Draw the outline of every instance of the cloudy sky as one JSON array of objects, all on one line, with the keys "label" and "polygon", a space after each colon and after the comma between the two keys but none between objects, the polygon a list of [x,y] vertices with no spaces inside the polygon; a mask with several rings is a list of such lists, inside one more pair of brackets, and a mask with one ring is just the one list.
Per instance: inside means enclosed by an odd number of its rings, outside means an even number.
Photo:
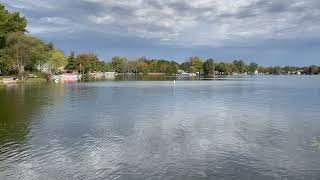
[{"label": "cloudy sky", "polygon": [[69,0],[0,0],[10,11],[19,11],[29,19],[28,31],[32,34],[53,42],[67,53],[72,50],[79,52],[95,52],[100,58],[107,59],[115,55],[125,56],[132,58],[143,56],[154,58],[160,58],[173,59],[181,62],[189,56],[199,55],[204,58],[211,57],[218,60],[244,59],[248,62],[255,61],[264,65],[301,65],[320,64],[320,0],[314,0],[198,0],[194,1],[186,0],[81,0],[74,1]]}]

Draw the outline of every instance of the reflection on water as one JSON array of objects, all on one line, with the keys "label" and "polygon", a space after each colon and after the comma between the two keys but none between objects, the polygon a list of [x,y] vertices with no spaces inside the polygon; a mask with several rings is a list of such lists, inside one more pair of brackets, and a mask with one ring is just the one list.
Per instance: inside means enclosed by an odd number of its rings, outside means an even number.
[{"label": "reflection on water", "polygon": [[33,85],[22,85],[0,88],[0,179],[153,179],[300,179],[320,179],[320,152],[311,145],[314,139],[320,136],[320,77],[315,76],[293,77],[279,77],[248,78],[206,81],[177,81],[175,85],[170,81],[103,81],[71,84]]}]

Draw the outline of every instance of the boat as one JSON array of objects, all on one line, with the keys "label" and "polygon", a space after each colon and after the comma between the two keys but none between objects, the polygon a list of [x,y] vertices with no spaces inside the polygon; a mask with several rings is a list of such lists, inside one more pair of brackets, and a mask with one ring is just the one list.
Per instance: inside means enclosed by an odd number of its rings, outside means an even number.
[{"label": "boat", "polygon": [[60,78],[62,80],[80,80],[81,79],[81,75],[77,73],[65,73],[61,75]]},{"label": "boat", "polygon": [[80,74],[76,73],[65,73],[61,75],[60,74],[60,78],[59,81],[63,83],[74,82],[76,82],[81,79],[82,76]]}]

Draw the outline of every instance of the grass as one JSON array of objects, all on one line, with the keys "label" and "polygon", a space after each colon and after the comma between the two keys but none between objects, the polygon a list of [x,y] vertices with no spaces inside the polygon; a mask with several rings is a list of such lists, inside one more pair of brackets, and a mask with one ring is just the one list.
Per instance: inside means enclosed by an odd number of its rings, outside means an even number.
[{"label": "grass", "polygon": [[3,79],[0,75],[0,87],[5,85],[4,84],[2,81]]},{"label": "grass", "polygon": [[29,78],[26,80],[19,80],[16,82],[21,83],[43,83],[48,81],[44,78]]}]

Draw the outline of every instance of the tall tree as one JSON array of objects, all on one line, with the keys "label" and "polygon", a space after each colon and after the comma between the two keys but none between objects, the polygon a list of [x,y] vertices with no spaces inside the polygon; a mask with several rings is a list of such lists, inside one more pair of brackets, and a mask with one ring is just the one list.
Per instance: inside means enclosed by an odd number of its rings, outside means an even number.
[{"label": "tall tree", "polygon": [[139,73],[146,74],[149,72],[149,67],[148,63],[144,62],[146,61],[142,59],[139,59],[136,63],[137,70]]},{"label": "tall tree", "polygon": [[41,70],[43,69],[43,65],[46,64],[49,59],[51,55],[51,51],[55,48],[54,47],[52,43],[48,43],[41,42],[37,43],[37,47],[33,47],[37,49],[33,55],[31,61],[32,62],[29,65],[29,67],[31,67],[30,71],[31,70],[36,68],[36,66]]},{"label": "tall tree", "polygon": [[213,75],[214,73],[215,67],[213,59],[207,59],[203,64],[203,70],[206,75]]},{"label": "tall tree", "polygon": [[248,67],[248,71],[252,74],[254,74],[256,70],[258,70],[259,65],[257,63],[253,62],[251,62]]},{"label": "tall tree", "polygon": [[169,75],[172,75],[177,74],[178,70],[178,66],[179,66],[176,62],[172,61],[171,61],[168,66],[165,73]]},{"label": "tall tree", "polygon": [[233,63],[235,66],[237,70],[236,72],[241,74],[246,72],[247,70],[247,66],[243,60],[236,60],[234,61],[233,62]]},{"label": "tall tree", "polygon": [[36,38],[24,34],[20,32],[16,32],[14,33],[10,33],[7,35],[5,47],[1,51],[3,52],[0,54],[4,54],[5,58],[6,61],[10,61],[11,62],[6,64],[11,64],[13,69],[14,69],[19,73],[23,73],[27,64],[31,63],[33,58],[37,57],[37,53],[39,53],[39,47],[43,47],[43,42],[40,40]]},{"label": "tall tree", "polygon": [[276,66],[272,68],[272,74],[275,75],[280,75],[281,73],[281,67],[280,66]]},{"label": "tall tree", "polygon": [[75,72],[77,67],[76,64],[75,59],[75,55],[74,51],[72,51],[69,56],[67,60],[68,62],[67,66],[66,67],[67,72]]},{"label": "tall tree", "polygon": [[229,75],[232,71],[230,65],[226,63],[222,62],[218,64],[217,63],[216,69],[220,74]]},{"label": "tall tree", "polygon": [[52,72],[53,73],[57,73],[62,72],[67,64],[67,60],[65,54],[61,51],[57,49],[53,49],[50,54],[50,57],[48,63]]},{"label": "tall tree", "polygon": [[200,57],[194,56],[196,57],[190,57],[189,60],[191,65],[195,70],[195,71],[199,72],[200,75],[202,68],[202,61]]},{"label": "tall tree", "polygon": [[97,65],[98,59],[96,55],[91,53],[87,54],[88,53],[81,53],[83,54],[79,54],[76,59],[77,69],[80,73],[84,74],[89,73],[93,71],[96,71],[97,67]]},{"label": "tall tree", "polygon": [[27,21],[25,17],[21,17],[19,13],[20,12],[12,12],[12,13],[5,9],[4,5],[0,4],[0,49],[4,47],[5,43],[5,40],[9,33],[16,32],[26,32]]},{"label": "tall tree", "polygon": [[123,57],[115,56],[114,58],[113,56],[111,63],[113,68],[115,72],[120,73],[124,73],[126,71],[126,67],[127,59]]}]

